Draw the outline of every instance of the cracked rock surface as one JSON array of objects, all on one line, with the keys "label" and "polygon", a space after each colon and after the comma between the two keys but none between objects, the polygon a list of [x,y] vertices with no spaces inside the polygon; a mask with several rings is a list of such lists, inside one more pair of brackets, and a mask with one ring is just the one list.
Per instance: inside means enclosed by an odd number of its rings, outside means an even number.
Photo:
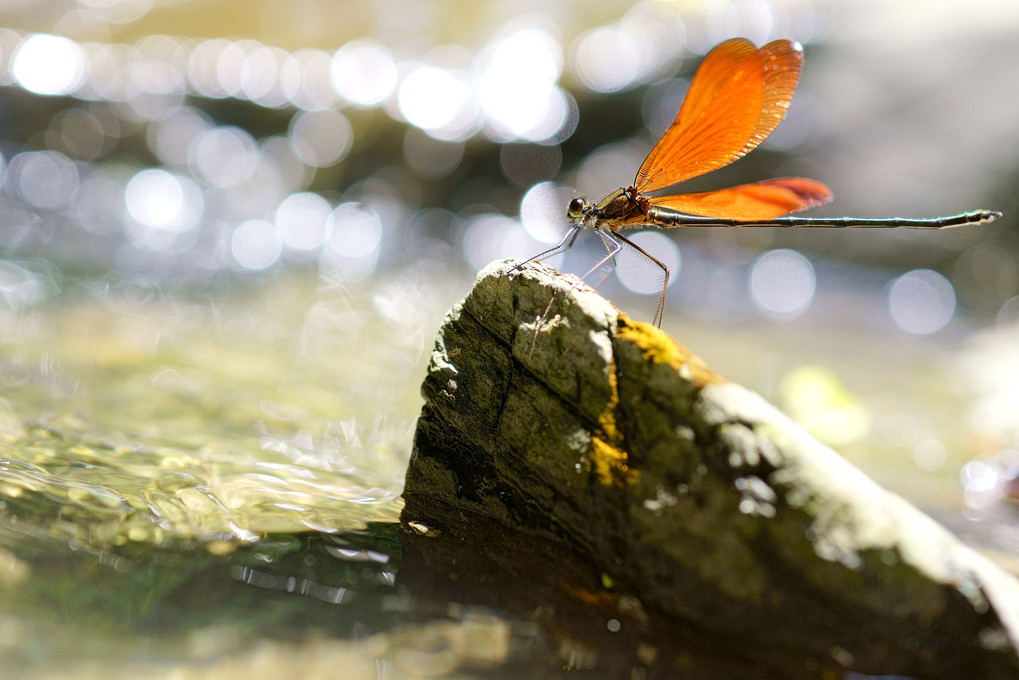
[{"label": "cracked rock surface", "polygon": [[648,612],[769,653],[813,655],[861,672],[940,677],[1019,678],[1019,583],[898,496],[889,493],[752,392],[722,378],[690,352],[651,325],[632,321],[588,287],[537,262],[507,274],[514,262],[496,262],[480,273],[473,291],[450,311],[439,334],[422,390],[426,401],[418,423],[404,494],[403,522],[454,536],[473,536],[481,518],[517,531],[559,541],[593,561],[615,587],[638,597]]}]

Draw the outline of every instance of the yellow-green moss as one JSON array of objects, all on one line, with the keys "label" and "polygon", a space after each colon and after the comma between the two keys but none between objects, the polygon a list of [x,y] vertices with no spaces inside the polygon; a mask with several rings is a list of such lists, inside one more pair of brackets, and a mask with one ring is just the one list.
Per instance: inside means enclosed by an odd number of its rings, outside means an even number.
[{"label": "yellow-green moss", "polygon": [[713,371],[697,356],[685,347],[677,343],[659,329],[650,324],[634,321],[620,314],[616,335],[618,339],[634,343],[641,349],[644,359],[655,363],[669,365],[700,388],[708,384],[725,382],[724,378]]},{"label": "yellow-green moss", "polygon": [[622,486],[634,483],[637,479],[637,471],[629,467],[629,454],[622,448],[623,440],[616,423],[616,410],[619,403],[618,381],[613,360],[607,377],[612,394],[598,418],[600,432],[592,438],[589,460],[591,468],[604,486]]},{"label": "yellow-green moss", "polygon": [[592,469],[601,483],[605,486],[622,486],[632,484],[637,480],[638,471],[629,467],[627,452],[609,444],[599,437],[593,437],[589,460]]}]

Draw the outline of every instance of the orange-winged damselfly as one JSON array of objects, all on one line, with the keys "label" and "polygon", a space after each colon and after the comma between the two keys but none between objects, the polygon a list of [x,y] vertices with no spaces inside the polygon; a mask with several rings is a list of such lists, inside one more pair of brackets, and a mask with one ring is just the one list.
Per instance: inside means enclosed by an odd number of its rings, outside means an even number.
[{"label": "orange-winged damselfly", "polygon": [[619,229],[649,225],[661,228],[707,226],[756,227],[806,227],[821,228],[866,227],[938,229],[993,221],[1002,215],[999,211],[977,210],[947,217],[917,218],[789,217],[791,213],[830,202],[833,193],[822,183],[806,178],[779,178],[707,192],[651,196],[657,191],[726,166],[754,149],[776,129],[791,103],[803,61],[802,47],[794,41],[778,40],[758,48],[747,39],[737,38],[720,43],[707,54],[697,71],[675,119],[641,165],[632,185],[615,191],[596,204],[576,197],[568,205],[569,230],[559,243],[512,268],[571,247],[583,226],[591,227],[602,239],[609,252],[583,278],[615,258],[625,243],[662,269],[664,278],[654,323],[661,325],[670,270],[666,265],[620,233]]}]

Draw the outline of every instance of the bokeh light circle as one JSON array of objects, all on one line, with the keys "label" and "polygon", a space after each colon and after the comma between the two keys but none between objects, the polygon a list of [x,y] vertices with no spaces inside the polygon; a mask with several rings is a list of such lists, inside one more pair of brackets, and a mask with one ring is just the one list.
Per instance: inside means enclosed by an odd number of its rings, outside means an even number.
[{"label": "bokeh light circle", "polygon": [[331,231],[322,254],[322,263],[339,272],[347,279],[361,279],[370,275],[374,272],[378,262],[382,237],[382,226],[379,217],[373,210],[357,202],[351,202],[338,205],[331,215]]},{"label": "bokeh light circle", "polygon": [[397,100],[400,113],[409,123],[441,139],[454,140],[467,136],[472,129],[476,118],[477,105],[472,90],[461,76],[443,68],[422,65],[409,72],[400,85]]},{"label": "bokeh light circle", "polygon": [[181,253],[190,249],[195,243],[201,230],[197,229],[204,211],[204,195],[198,184],[191,179],[154,168],[140,171],[129,180],[125,189],[124,200],[128,218],[125,222],[125,234],[134,246],[147,250],[165,253]]},{"label": "bokeh light circle", "polygon": [[529,235],[539,242],[551,244],[558,242],[563,236],[568,226],[566,207],[573,196],[571,191],[552,182],[543,182],[535,185],[526,192],[521,202],[520,215],[521,222]]},{"label": "bokeh light circle", "polygon": [[239,225],[234,231],[231,238],[231,254],[236,262],[245,269],[255,271],[267,269],[279,260],[282,250],[282,241],[274,225],[264,220],[250,220]]},{"label": "bokeh light circle", "polygon": [[510,34],[482,52],[477,61],[477,76],[476,89],[481,107],[491,127],[490,136],[501,142],[519,138],[532,141],[540,141],[554,136],[566,122],[570,111],[569,101],[556,83],[562,70],[563,56],[560,44],[549,32],[536,28],[526,28]]},{"label": "bokeh light circle", "polygon": [[632,84],[638,75],[639,47],[629,35],[619,29],[606,27],[592,30],[580,38],[577,44],[575,55],[575,67],[578,76],[587,87],[598,92],[614,92],[625,88]]},{"label": "bokeh light circle", "polygon": [[255,142],[251,135],[241,128],[234,126],[219,126],[201,132],[193,140],[188,149],[188,165],[194,176],[198,177],[211,186],[227,187],[239,185],[250,177],[255,168],[257,160],[257,152]]},{"label": "bokeh light circle", "polygon": [[293,251],[311,251],[319,248],[328,236],[331,218],[331,207],[325,199],[315,193],[305,192],[289,196],[278,206],[275,218],[275,225],[284,244]]},{"label": "bokeh light circle", "polygon": [[541,249],[542,245],[528,237],[518,221],[498,213],[481,213],[471,217],[468,221],[462,240],[463,255],[473,269],[478,270],[498,258],[511,256],[527,257]]},{"label": "bokeh light circle", "polygon": [[372,40],[354,40],[339,49],[332,58],[330,66],[330,77],[332,85],[340,95],[356,106],[367,107],[378,105],[392,94],[395,89],[397,80],[397,68],[392,56],[384,46]]},{"label": "bokeh light circle", "polygon": [[335,164],[344,158],[352,146],[353,136],[352,128],[347,118],[341,112],[331,109],[322,109],[298,113],[291,122],[289,132],[296,154],[308,165],[314,167],[327,167]]},{"label": "bokeh light circle", "polygon": [[16,193],[28,203],[36,207],[46,209],[59,209],[70,203],[79,187],[79,174],[75,163],[61,153],[53,151],[37,151],[18,154],[12,158],[7,170],[6,182]]},{"label": "bokeh light circle", "polygon": [[338,206],[332,213],[333,228],[329,240],[329,246],[342,256],[353,258],[363,258],[377,250],[381,242],[382,228],[378,216],[371,210],[358,203],[346,203]]},{"label": "bokeh light circle", "polygon": [[749,282],[750,292],[753,301],[761,312],[774,318],[795,318],[804,313],[810,305],[814,297],[816,289],[816,279],[814,269],[809,260],[798,252],[786,248],[767,252],[758,257],[752,265]]},{"label": "bokeh light circle", "polygon": [[16,81],[25,89],[40,95],[63,95],[72,93],[81,85],[87,74],[87,65],[84,51],[74,42],[61,36],[38,34],[30,37],[19,46],[13,57],[11,65],[11,72]]},{"label": "bokeh light circle", "polygon": [[184,202],[184,192],[180,179],[161,169],[147,169],[138,173],[128,182],[125,192],[125,202],[128,211],[133,218],[146,226],[161,228],[172,224],[183,208]]},{"label": "bokeh light circle", "polygon": [[896,279],[888,289],[888,309],[895,324],[904,331],[917,335],[925,335],[933,333],[944,327],[953,318],[956,307],[956,296],[952,284],[941,274],[929,269],[917,269],[906,273]]}]

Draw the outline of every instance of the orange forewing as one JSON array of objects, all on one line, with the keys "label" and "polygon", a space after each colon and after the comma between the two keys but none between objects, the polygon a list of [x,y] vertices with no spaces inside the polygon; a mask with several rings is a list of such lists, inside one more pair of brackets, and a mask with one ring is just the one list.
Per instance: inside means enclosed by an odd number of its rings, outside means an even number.
[{"label": "orange forewing", "polygon": [[832,197],[830,190],[822,183],[807,178],[777,178],[715,191],[648,198],[652,205],[663,207],[687,214],[747,221],[770,219],[829,202]]},{"label": "orange forewing", "polygon": [[733,39],[720,44],[707,55],[698,70],[675,120],[646,158],[633,183],[639,193],[654,191],[706,173],[729,164],[752,150],[771,133],[783,118],[792,98],[803,60],[802,50],[797,43],[785,40],[775,41],[759,49],[746,39]]}]

